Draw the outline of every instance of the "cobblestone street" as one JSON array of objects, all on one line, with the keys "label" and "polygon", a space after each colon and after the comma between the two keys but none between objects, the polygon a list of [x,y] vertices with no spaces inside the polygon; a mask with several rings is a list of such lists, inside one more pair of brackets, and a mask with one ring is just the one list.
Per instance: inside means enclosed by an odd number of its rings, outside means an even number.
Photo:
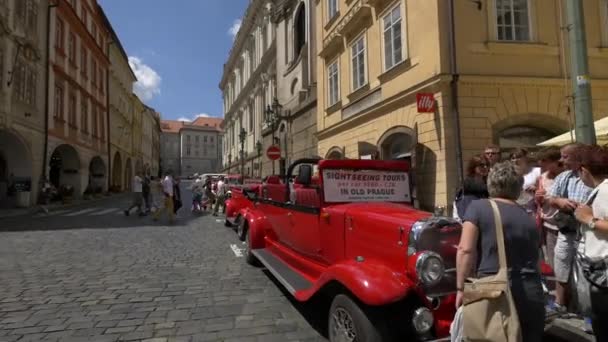
[{"label": "cobblestone street", "polygon": [[[98,208],[77,208],[38,217],[23,217],[0,221],[0,227],[27,231],[0,232],[0,341],[107,341],[130,340],[171,341],[326,341],[309,323],[316,309],[291,302],[264,271],[250,267],[233,252],[238,241],[231,229],[224,227],[223,221],[210,215],[196,218],[184,207],[176,224],[169,226],[154,223],[150,217],[124,216],[118,207],[126,207],[126,203],[101,203]],[[48,229],[39,232],[33,228]]]}]

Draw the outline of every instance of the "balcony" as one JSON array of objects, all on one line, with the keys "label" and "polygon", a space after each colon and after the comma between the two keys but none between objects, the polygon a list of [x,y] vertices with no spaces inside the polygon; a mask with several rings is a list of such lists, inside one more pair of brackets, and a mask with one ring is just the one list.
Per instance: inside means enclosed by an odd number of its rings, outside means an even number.
[{"label": "balcony", "polygon": [[372,20],[372,5],[379,3],[381,0],[351,0],[348,4],[352,3],[348,11],[341,17],[339,22],[335,26],[326,36],[323,40],[323,47],[319,53],[320,56],[325,57],[329,56],[336,50],[342,47],[342,42],[343,38],[357,33],[361,27],[369,25]]}]

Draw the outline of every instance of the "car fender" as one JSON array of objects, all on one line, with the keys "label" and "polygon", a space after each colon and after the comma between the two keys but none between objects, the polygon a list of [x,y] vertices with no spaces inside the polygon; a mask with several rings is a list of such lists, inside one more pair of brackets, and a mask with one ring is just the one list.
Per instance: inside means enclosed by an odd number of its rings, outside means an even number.
[{"label": "car fender", "polygon": [[269,224],[264,214],[254,208],[244,208],[241,212],[247,223],[247,229],[249,230],[250,240],[250,249],[257,249],[264,248],[264,240],[266,229],[269,228]]},{"label": "car fender", "polygon": [[357,299],[366,304],[372,306],[378,306],[393,303],[403,299],[416,289],[416,285],[412,280],[408,278],[405,272],[398,272],[379,261],[367,259],[360,262],[353,260],[344,261],[331,266],[320,276],[318,280],[310,289],[296,293],[297,299],[303,301],[307,300],[331,282],[338,282],[354,295]]}]

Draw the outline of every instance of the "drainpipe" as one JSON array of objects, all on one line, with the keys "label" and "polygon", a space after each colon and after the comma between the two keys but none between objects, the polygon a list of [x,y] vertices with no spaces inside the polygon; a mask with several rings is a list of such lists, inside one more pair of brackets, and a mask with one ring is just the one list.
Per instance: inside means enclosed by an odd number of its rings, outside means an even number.
[{"label": "drainpipe", "polygon": [[451,110],[456,132],[456,154],[458,178],[461,185],[464,181],[463,168],[462,146],[461,137],[461,125],[459,112],[458,89],[459,74],[457,68],[456,42],[455,9],[455,0],[449,0],[449,19],[450,41],[450,70],[452,78],[450,85],[452,95]]},{"label": "drainpipe", "polygon": [[50,84],[50,74],[51,70],[50,65],[50,47],[51,25],[51,9],[58,6],[58,5],[54,3],[50,3],[47,7],[47,18],[46,16],[47,24],[46,51],[46,62],[45,85],[46,83],[45,92],[45,107],[44,111],[45,115],[44,128],[44,135],[45,133],[44,141],[43,156],[42,171],[41,178],[46,179],[47,168],[47,164],[49,124],[49,118],[52,114],[49,112],[50,102],[49,96]]}]

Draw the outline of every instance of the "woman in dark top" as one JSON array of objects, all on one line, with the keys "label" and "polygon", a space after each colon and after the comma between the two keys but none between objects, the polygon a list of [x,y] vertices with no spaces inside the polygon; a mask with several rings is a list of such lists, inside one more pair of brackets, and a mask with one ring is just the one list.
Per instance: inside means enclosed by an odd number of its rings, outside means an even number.
[{"label": "woman in dark top", "polygon": [[488,174],[489,165],[486,159],[481,156],[474,156],[469,161],[467,167],[467,174],[462,187],[458,192],[454,204],[454,210],[455,218],[462,219],[470,203],[475,200],[489,197],[486,182],[486,178]]},{"label": "woman in dark top", "polygon": [[[538,247],[540,237],[534,221],[516,201],[522,191],[523,179],[518,173],[514,164],[510,162],[495,164],[488,177],[488,187],[490,198],[497,203],[503,225],[511,290],[518,313],[524,341],[542,341],[545,314],[544,295],[541,280]],[[469,206],[463,218],[463,227],[457,257],[457,308],[461,305],[465,278],[473,276],[478,278],[498,273],[498,260],[494,218],[489,199],[474,200]]]}]

